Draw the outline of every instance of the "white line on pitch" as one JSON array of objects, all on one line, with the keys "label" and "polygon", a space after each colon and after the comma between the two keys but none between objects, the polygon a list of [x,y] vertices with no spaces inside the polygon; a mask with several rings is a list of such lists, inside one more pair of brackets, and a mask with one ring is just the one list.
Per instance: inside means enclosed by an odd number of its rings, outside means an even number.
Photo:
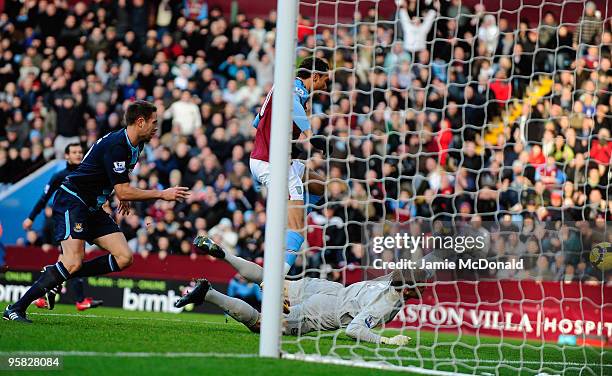
[{"label": "white line on pitch", "polygon": [[286,354],[282,357],[292,360],[299,360],[321,364],[322,363],[356,367],[373,369],[395,371],[405,372],[408,371],[418,374],[441,376],[456,376],[454,375],[469,376],[468,374],[453,372],[441,371],[423,368],[412,365],[402,366],[395,365],[379,361],[364,361],[359,359],[351,360],[343,359],[335,357],[312,355],[302,355]]},{"label": "white line on pitch", "polygon": [[[148,321],[161,321],[170,322],[191,323],[214,324],[226,324],[226,323],[219,321],[193,320],[177,319],[160,318],[152,317],[139,317],[117,316],[98,315],[92,314],[81,314],[59,313],[38,313],[34,312],[27,315],[51,316],[68,317],[105,319],[103,318],[118,320],[125,320]],[[231,321],[227,324],[233,325],[240,326],[240,324]]]},{"label": "white line on pitch", "polygon": [[190,357],[194,358],[197,357],[204,358],[208,357],[231,358],[251,358],[259,356],[255,354],[215,353],[215,352],[206,353],[200,352],[108,352],[86,351],[15,351],[5,352],[0,352],[0,356],[21,355],[46,356],[63,356],[86,357],[116,357],[139,358],[156,357],[167,358]]}]

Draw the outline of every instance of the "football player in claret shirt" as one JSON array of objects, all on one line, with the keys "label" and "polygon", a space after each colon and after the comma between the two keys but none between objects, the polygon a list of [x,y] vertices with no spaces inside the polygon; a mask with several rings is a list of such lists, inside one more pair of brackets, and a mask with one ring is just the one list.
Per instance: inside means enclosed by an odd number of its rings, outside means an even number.
[{"label": "football player in claret shirt", "polygon": [[[326,145],[325,138],[313,134],[306,110],[310,93],[326,89],[329,78],[329,67],[327,62],[320,58],[307,58],[300,64],[294,83],[292,121],[292,160],[289,167],[288,176],[289,195],[285,263],[285,274],[287,274],[297,258],[297,254],[304,240],[303,232],[304,228],[304,200],[305,196],[303,178],[307,177],[308,187],[307,204],[316,204],[324,192],[324,184],[325,178],[312,171],[307,171],[304,163],[297,159],[298,154],[303,154],[296,141],[303,135],[315,149],[326,155],[332,154],[331,145]],[[272,87],[253,123],[257,130],[250,158],[250,169],[256,180],[264,186],[268,187],[270,183],[270,141],[272,118],[272,97],[274,89]]]}]

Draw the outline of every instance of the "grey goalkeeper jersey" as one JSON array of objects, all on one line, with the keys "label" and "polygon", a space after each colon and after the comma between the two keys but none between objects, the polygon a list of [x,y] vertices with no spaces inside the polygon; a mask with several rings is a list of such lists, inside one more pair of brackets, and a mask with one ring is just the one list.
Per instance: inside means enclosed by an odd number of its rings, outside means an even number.
[{"label": "grey goalkeeper jersey", "polygon": [[402,307],[402,299],[400,294],[390,285],[390,281],[383,280],[359,282],[346,287],[338,283],[314,278],[307,278],[301,281],[291,282],[288,288],[288,294],[291,304],[291,313],[287,316],[288,328],[287,334],[294,334],[305,333],[316,330],[334,330],[342,328],[346,328],[347,335],[360,340],[377,343],[380,341],[380,336],[372,332],[371,329],[394,318]]},{"label": "grey goalkeeper jersey", "polygon": [[340,310],[341,313],[340,320],[342,327],[346,327],[347,335],[357,339],[369,342],[380,343],[380,336],[370,330],[377,326],[391,321],[397,314],[403,305],[402,298],[395,288],[390,285],[390,281],[365,281],[348,286],[344,289],[339,296]]}]

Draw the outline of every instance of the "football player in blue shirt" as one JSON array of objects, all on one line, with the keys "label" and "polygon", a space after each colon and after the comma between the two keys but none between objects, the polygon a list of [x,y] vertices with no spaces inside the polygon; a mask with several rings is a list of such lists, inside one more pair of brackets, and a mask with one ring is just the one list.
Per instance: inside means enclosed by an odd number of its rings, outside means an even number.
[{"label": "football player in blue shirt", "polygon": [[[58,172],[53,175],[44,189],[43,195],[39,199],[27,218],[23,222],[23,228],[27,231],[31,230],[34,220],[45,207],[49,201],[60,187],[67,176],[78,168],[83,158],[83,149],[79,143],[72,143],[66,146],[65,151],[66,168]],[[85,297],[84,292],[84,278],[75,278],[70,280],[69,287],[74,292],[75,298],[75,305],[79,311],[97,307],[103,303],[101,300],[97,300]],[[55,299],[56,291],[50,291],[47,295],[47,300],[43,297],[35,301],[36,307],[53,309],[55,304]]]},{"label": "football player in blue shirt", "polygon": [[[134,167],[144,146],[157,133],[157,112],[154,104],[144,101],[135,101],[128,106],[125,116],[126,128],[105,135],[92,146],[77,169],[68,175],[55,196],[53,204],[53,217],[55,224],[55,238],[61,244],[62,254],[56,264],[45,267],[43,273],[27,292],[16,302],[6,308],[2,317],[7,320],[31,323],[24,312],[32,302],[68,279],[101,275],[122,270],[130,266],[133,260],[126,238],[112,218],[103,210],[102,206],[114,191],[120,202],[119,211],[129,213],[129,201],[161,200],[172,201],[183,200],[190,195],[187,187],[174,187],[163,190],[142,190],[130,185],[129,173]],[[110,252],[111,253],[83,263],[86,241]]]}]

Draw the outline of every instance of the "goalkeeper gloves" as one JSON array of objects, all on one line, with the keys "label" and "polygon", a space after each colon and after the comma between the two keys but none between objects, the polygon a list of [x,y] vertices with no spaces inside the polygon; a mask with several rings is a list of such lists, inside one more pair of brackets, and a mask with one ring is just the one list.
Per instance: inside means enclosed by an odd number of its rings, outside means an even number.
[{"label": "goalkeeper gloves", "polygon": [[[290,302],[288,298],[288,288],[286,283],[284,283],[283,288],[283,313],[285,314],[289,314],[290,312]],[[263,290],[264,286],[264,282],[260,282],[260,289]]]},{"label": "goalkeeper gloves", "polygon": [[397,335],[395,336],[390,338],[386,337],[381,337],[380,342],[382,344],[394,345],[399,346],[403,346],[407,344],[411,339],[410,337],[402,335]]}]

